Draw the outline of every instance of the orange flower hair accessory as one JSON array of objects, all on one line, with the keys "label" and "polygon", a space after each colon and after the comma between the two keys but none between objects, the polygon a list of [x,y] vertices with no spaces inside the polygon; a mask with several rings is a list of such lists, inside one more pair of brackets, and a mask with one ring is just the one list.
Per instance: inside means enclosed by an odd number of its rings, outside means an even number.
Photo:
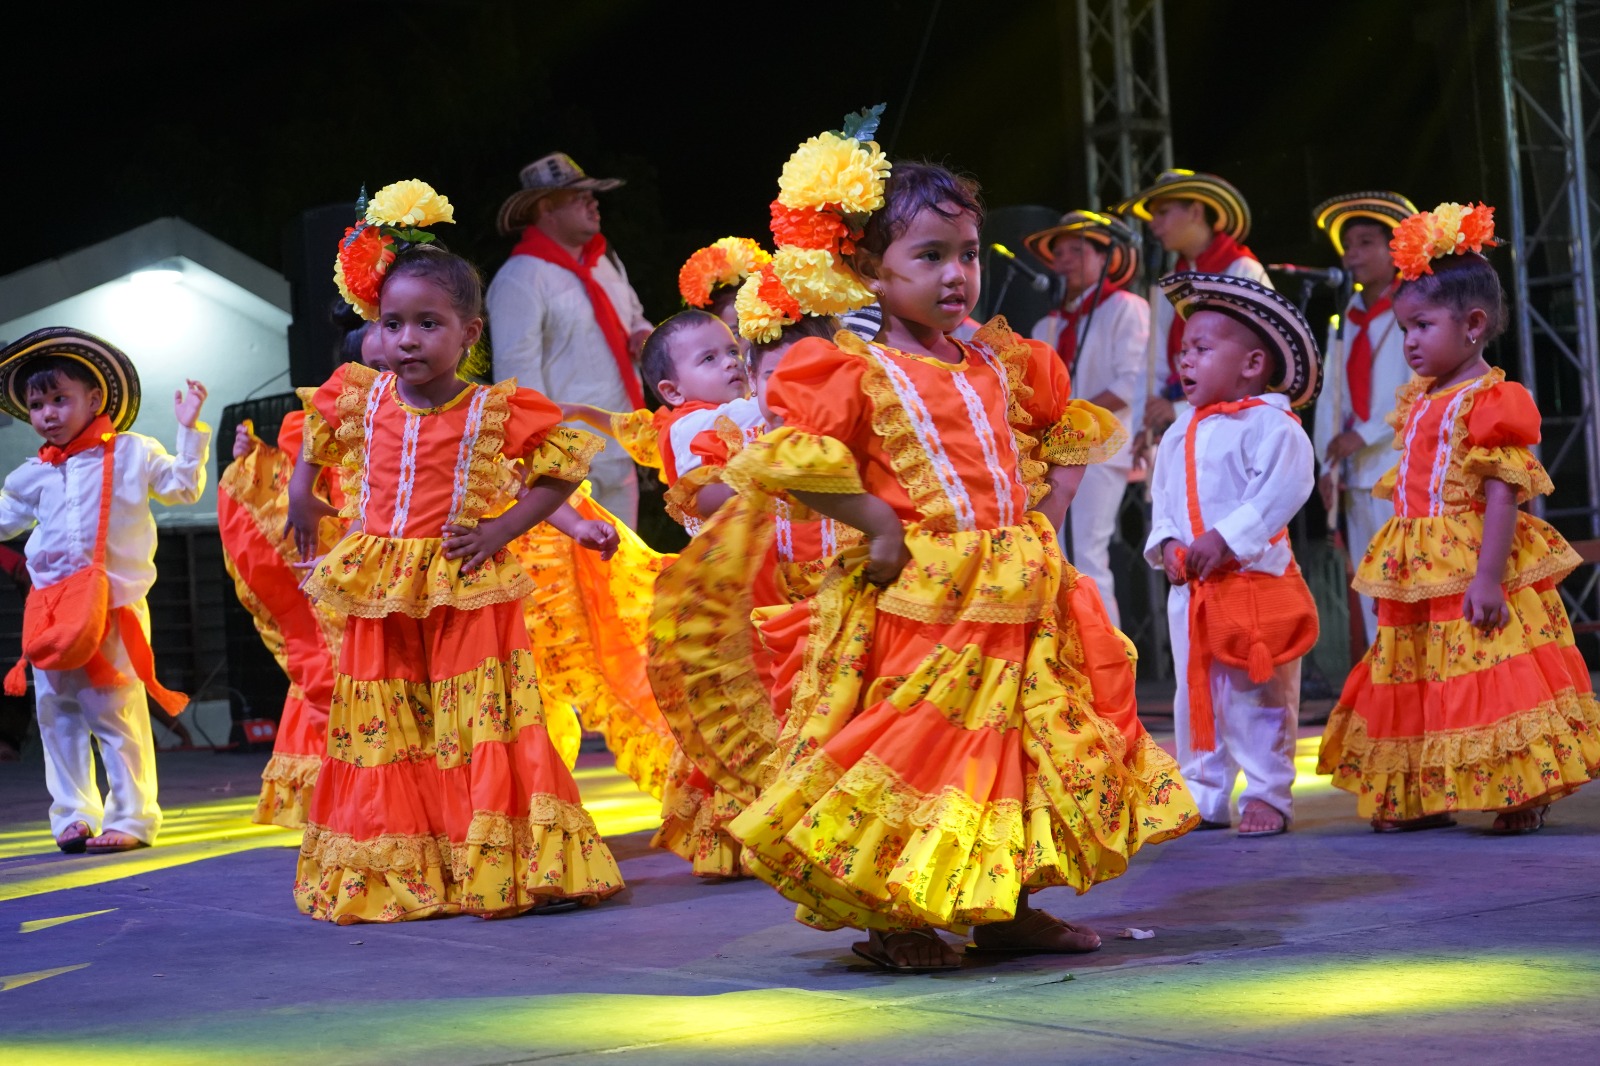
[{"label": "orange flower hair accessory", "polygon": [[679,291],[688,307],[700,308],[708,306],[717,288],[737,288],[744,280],[771,261],[771,256],[754,240],[738,237],[725,237],[693,253],[679,271]]},{"label": "orange flower hair accessory", "polygon": [[342,298],[364,319],[374,322],[378,316],[378,299],[384,277],[397,255],[411,245],[434,242],[435,236],[422,227],[442,222],[453,222],[453,205],[424,182],[411,179],[387,185],[368,201],[364,187],[356,205],[357,223],[345,231],[336,257],[334,281]]},{"label": "orange flower hair accessory", "polygon": [[1474,207],[1446,201],[1429,212],[1420,212],[1396,225],[1390,244],[1393,261],[1405,280],[1413,281],[1425,274],[1432,273],[1432,260],[1452,254],[1481,253],[1484,247],[1500,244],[1494,233],[1494,208],[1480,202]]},{"label": "orange flower hair accessory", "polygon": [[776,274],[772,263],[768,263],[746,278],[736,294],[735,301],[740,336],[758,344],[771,343],[779,338],[784,327],[799,322],[804,313],[799,303]]}]

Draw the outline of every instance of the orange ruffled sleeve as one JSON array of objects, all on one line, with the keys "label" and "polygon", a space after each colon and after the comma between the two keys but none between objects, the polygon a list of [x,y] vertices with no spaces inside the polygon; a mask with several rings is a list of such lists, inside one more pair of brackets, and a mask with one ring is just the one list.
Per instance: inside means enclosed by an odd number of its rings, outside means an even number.
[{"label": "orange ruffled sleeve", "polygon": [[638,465],[659,470],[664,468],[659,446],[659,434],[652,411],[641,409],[632,412],[611,414],[610,434]]},{"label": "orange ruffled sleeve", "polygon": [[340,466],[348,453],[362,444],[362,417],[370,388],[378,376],[377,372],[360,363],[345,363],[338,367],[321,387],[296,389],[306,412],[301,456],[308,461],[322,466]]},{"label": "orange ruffled sleeve", "polygon": [[845,494],[864,492],[856,452],[865,453],[866,438],[871,434],[868,405],[862,386],[863,360],[820,338],[804,338],[791,348],[768,384],[768,405],[784,422],[730,459],[723,481],[741,492],[754,488],[769,494],[793,491]]},{"label": "orange ruffled sleeve", "polygon": [[1463,485],[1469,498],[1482,499],[1484,480],[1498,480],[1514,487],[1519,505],[1534,496],[1553,492],[1553,484],[1542,465],[1529,450],[1540,441],[1541,417],[1531,396],[1522,385],[1503,381],[1480,391],[1474,396],[1466,418],[1466,432],[1459,460]]},{"label": "orange ruffled sleeve", "polygon": [[[561,425],[562,415],[559,407],[543,395],[531,389],[513,388],[507,394],[500,452],[508,459],[522,459],[527,482],[531,483],[539,477],[548,476],[571,482],[581,482],[587,477],[591,460],[604,446],[604,440],[595,434]],[[507,387],[508,382],[494,387],[497,391]]]},{"label": "orange ruffled sleeve", "polygon": [[1016,342],[1027,347],[1020,386],[1012,385],[1017,401],[1032,421],[1031,431],[1039,435],[1039,458],[1052,465],[1069,466],[1103,462],[1119,451],[1128,438],[1120,421],[1109,411],[1085,400],[1071,398],[1071,383],[1067,369],[1056,351],[1044,342],[1017,337]]}]

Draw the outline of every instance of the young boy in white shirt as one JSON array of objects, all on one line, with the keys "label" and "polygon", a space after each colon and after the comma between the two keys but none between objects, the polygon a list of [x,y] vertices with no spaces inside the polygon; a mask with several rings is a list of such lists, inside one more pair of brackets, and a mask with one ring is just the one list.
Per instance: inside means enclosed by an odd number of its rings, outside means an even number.
[{"label": "young boy in white shirt", "polygon": [[[125,354],[100,338],[71,328],[52,327],[29,334],[0,351],[0,410],[29,422],[46,443],[39,454],[8,475],[0,492],[0,539],[9,539],[37,525],[25,548],[35,597],[91,566],[101,539],[109,597],[95,654],[81,667],[57,670],[34,667],[34,687],[51,807],[51,829],[62,852],[119,852],[152,844],[161,822],[146,690],[175,714],[185,698],[161,687],[154,677],[149,650],[149,617],[145,597],[155,580],[156,527],[149,502],[194,503],[201,496],[210,430],[198,420],[207,391],[193,379],[174,398],[180,428],[176,458],[150,437],[125,432],[139,412],[138,374]],[[96,783],[91,738],[99,747],[110,795],[103,798]],[[103,489],[109,478],[112,495],[104,534],[100,533]],[[26,684],[19,665],[6,680],[8,689]],[[25,618],[24,649],[31,652],[29,626]]]},{"label": "young boy in white shirt", "polygon": [[[1287,542],[1286,526],[1314,490],[1313,446],[1291,409],[1315,398],[1319,362],[1309,326],[1294,304],[1248,278],[1191,273],[1162,278],[1162,288],[1185,324],[1177,367],[1186,407],[1162,438],[1152,481],[1152,528],[1144,553],[1152,566],[1164,569],[1172,584],[1167,611],[1178,681],[1174,710],[1179,765],[1201,812],[1202,828],[1226,828],[1230,823],[1231,792],[1241,769],[1246,777],[1238,830],[1241,836],[1279,835],[1291,824],[1301,658],[1317,635],[1315,609]],[[1224,634],[1230,623],[1248,630],[1247,650],[1226,646]]]}]

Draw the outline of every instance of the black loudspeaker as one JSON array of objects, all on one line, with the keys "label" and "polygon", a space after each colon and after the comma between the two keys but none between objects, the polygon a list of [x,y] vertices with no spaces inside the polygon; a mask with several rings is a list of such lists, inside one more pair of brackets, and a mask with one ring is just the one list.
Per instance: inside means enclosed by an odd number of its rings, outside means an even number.
[{"label": "black loudspeaker", "polygon": [[[998,314],[1005,315],[1012,329],[1025,336],[1056,305],[1061,295],[1060,283],[1048,266],[1036,259],[1024,246],[1022,238],[1055,225],[1061,217],[1061,211],[1038,205],[1014,205],[987,211],[981,237],[983,278],[981,299],[973,317],[984,323]],[[1016,255],[1014,261],[993,248],[998,243]]]},{"label": "black loudspeaker", "polygon": [[288,331],[290,375],[293,387],[320,385],[328,379],[336,365],[342,332],[334,323],[332,312],[339,295],[332,279],[337,243],[356,219],[354,204],[334,204],[306,210],[284,232],[284,272],[290,283],[293,320]]}]

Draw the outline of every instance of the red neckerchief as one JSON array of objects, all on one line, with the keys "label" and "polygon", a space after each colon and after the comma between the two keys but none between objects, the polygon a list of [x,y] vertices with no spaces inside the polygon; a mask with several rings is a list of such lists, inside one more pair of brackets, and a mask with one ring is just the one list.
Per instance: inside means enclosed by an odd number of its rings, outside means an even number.
[{"label": "red neckerchief", "polygon": [[1056,342],[1056,348],[1071,377],[1077,376],[1075,368],[1079,338],[1079,323],[1090,315],[1095,308],[1105,303],[1119,288],[1103,281],[1098,288],[1082,295],[1073,310],[1060,310],[1053,312],[1064,320]]},{"label": "red neckerchief", "polygon": [[635,410],[645,407],[644,395],[629,350],[627,332],[603,287],[593,276],[592,268],[605,254],[607,246],[604,236],[599,233],[582,248],[579,259],[575,259],[563,248],[536,226],[527,226],[511,254],[531,256],[564,268],[579,278],[590,301],[594,315],[615,361],[630,403]]},{"label": "red neckerchief", "polygon": [[41,447],[38,454],[41,460],[52,465],[59,465],[71,456],[98,446],[110,439],[115,433],[108,415],[102,414],[94,419],[62,449],[48,443]]},{"label": "red neckerchief", "polygon": [[[1185,258],[1178,258],[1176,272],[1197,271],[1203,273],[1224,274],[1229,266],[1240,259],[1259,260],[1249,248],[1239,243],[1229,234],[1217,233],[1209,244],[1193,262]],[[1181,345],[1185,319],[1175,314],[1169,330],[1167,341],[1167,356],[1169,367],[1168,384],[1175,384],[1179,381],[1177,358]]]},{"label": "red neckerchief", "polygon": [[657,448],[662,460],[663,483],[669,487],[678,480],[675,455],[670,438],[670,430],[677,420],[693,412],[715,409],[722,405],[703,401],[690,401],[674,407],[661,407],[652,414],[652,424],[657,435]]},{"label": "red neckerchief", "polygon": [[1400,281],[1397,276],[1370,309],[1359,309],[1354,300],[1347,309],[1347,320],[1358,327],[1358,332],[1350,347],[1346,365],[1346,386],[1357,422],[1368,421],[1371,410],[1371,400],[1373,352],[1368,327],[1372,320],[1390,310]]}]

